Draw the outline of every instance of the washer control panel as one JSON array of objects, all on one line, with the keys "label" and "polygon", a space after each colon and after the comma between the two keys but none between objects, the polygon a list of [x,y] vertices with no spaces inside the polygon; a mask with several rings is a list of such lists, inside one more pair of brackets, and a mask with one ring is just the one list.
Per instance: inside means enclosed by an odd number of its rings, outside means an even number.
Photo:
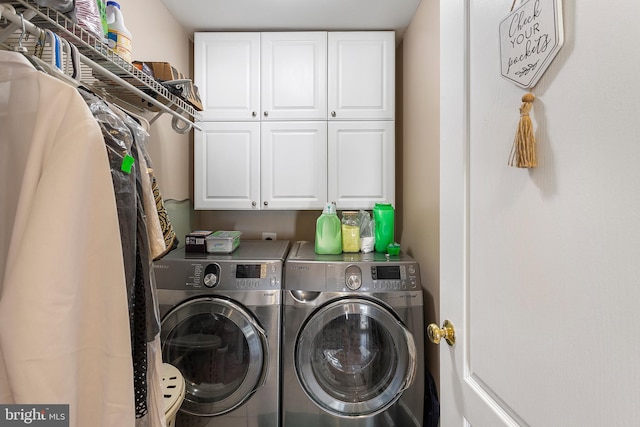
[{"label": "washer control panel", "polygon": [[280,285],[280,282],[277,278],[278,269],[274,263],[261,263],[257,264],[235,264],[231,266],[231,272],[235,271],[235,282],[238,289],[261,289],[261,286],[265,285],[272,288]]},{"label": "washer control panel", "polygon": [[165,280],[161,282],[167,289],[167,284],[173,289],[193,289],[240,290],[270,290],[282,288],[282,261],[273,261],[238,263],[234,262],[208,262],[193,262],[169,263],[154,265],[156,272],[161,269]]}]

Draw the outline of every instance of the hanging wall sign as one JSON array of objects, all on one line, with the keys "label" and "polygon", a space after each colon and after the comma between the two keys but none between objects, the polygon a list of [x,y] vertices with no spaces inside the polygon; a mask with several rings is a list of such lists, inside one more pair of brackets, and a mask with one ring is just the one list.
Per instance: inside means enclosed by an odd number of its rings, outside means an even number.
[{"label": "hanging wall sign", "polygon": [[564,43],[562,19],[562,0],[527,0],[509,14],[500,24],[499,31],[500,37],[501,73],[503,77],[524,88],[533,88],[550,64]]}]

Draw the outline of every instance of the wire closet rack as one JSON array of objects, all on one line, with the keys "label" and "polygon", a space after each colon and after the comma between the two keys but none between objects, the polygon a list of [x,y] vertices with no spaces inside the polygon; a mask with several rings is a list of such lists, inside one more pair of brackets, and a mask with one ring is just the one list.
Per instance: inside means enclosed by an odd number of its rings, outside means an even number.
[{"label": "wire closet rack", "polygon": [[[115,53],[106,43],[74,22],[66,15],[54,9],[41,6],[33,1],[24,0],[4,1],[0,0],[0,45],[6,49],[25,49],[35,46],[35,41],[42,32],[51,31],[75,47],[82,66],[82,83],[96,93],[113,99],[134,107],[139,110],[158,112],[150,121],[152,123],[161,115],[166,113],[172,115],[172,128],[179,133],[186,133],[193,128],[200,129],[195,122],[200,120],[200,114],[197,109],[159,81],[135,67]],[[28,35],[32,35],[30,42]]]}]

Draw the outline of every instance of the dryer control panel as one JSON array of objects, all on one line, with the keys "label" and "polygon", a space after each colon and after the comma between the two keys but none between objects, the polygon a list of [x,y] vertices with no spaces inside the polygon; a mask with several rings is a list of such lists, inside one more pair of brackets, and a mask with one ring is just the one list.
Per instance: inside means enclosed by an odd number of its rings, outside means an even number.
[{"label": "dryer control panel", "polygon": [[381,263],[383,264],[363,262],[365,263],[319,263],[303,265],[289,266],[287,270],[287,283],[294,279],[295,286],[299,289],[317,291],[352,291],[367,292],[390,291],[407,291],[420,290],[421,286],[419,270],[416,262]]},{"label": "dryer control panel", "polygon": [[372,289],[375,290],[411,290],[417,288],[418,282],[417,271],[415,265],[411,264],[402,264],[398,265],[371,265]]},{"label": "dryer control panel", "polygon": [[294,244],[285,262],[285,273],[284,285],[285,289],[318,292],[383,292],[406,291],[420,291],[422,286],[419,265],[417,261],[407,254],[403,252],[393,256],[379,252],[357,253],[327,254],[316,254],[313,242],[302,241]]}]

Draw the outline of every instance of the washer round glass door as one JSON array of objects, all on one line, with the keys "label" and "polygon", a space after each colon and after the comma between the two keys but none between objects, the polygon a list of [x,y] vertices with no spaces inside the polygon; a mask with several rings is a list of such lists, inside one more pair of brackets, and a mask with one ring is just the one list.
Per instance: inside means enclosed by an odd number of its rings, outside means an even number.
[{"label": "washer round glass door", "polygon": [[296,372],[306,394],[320,407],[328,412],[341,417],[371,416],[383,411],[393,404],[412,383],[416,369],[416,349],[413,337],[404,325],[386,308],[369,300],[358,298],[346,298],[327,304],[312,315],[303,326],[299,334],[295,354]]},{"label": "washer round glass door", "polygon": [[164,318],[161,325],[162,357],[164,362],[171,364],[179,369],[185,380],[185,398],[180,410],[196,416],[214,416],[228,412],[244,403],[264,381],[268,356],[268,350],[265,332],[249,312],[239,304],[222,298],[206,297],[185,302],[171,310]]}]

